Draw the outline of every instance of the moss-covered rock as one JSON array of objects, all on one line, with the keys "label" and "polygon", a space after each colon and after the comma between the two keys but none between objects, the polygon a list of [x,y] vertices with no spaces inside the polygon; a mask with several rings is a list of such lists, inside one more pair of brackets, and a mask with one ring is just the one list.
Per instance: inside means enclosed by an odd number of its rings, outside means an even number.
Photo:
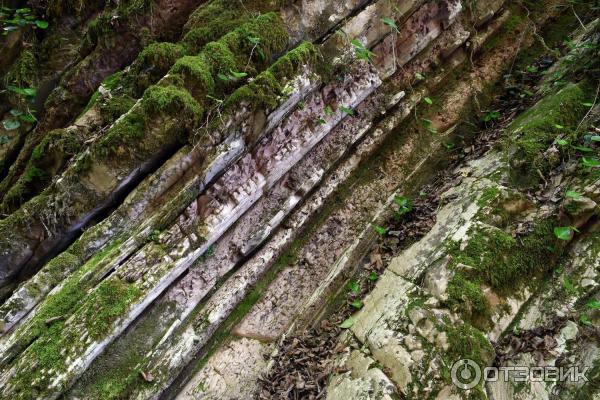
[{"label": "moss-covered rock", "polygon": [[[584,106],[590,95],[589,87],[584,82],[577,84],[570,84],[551,95],[545,97],[533,107],[525,112],[514,121],[509,128],[510,133],[506,141],[511,168],[511,178],[514,183],[521,187],[534,185],[541,181],[540,174],[545,174],[549,172],[551,164],[548,158],[544,153],[556,140],[562,139],[569,143],[574,142],[580,137],[581,132],[576,132],[577,126],[589,108]],[[564,147],[568,150],[568,145]]]}]

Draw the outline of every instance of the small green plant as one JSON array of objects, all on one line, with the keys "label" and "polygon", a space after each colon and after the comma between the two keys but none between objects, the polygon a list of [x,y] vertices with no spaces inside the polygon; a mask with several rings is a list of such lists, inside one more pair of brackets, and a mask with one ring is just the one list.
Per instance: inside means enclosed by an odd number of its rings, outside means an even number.
[{"label": "small green plant", "polygon": [[3,120],[2,123],[3,126],[6,131],[10,131],[18,129],[20,126],[21,125],[19,121],[15,119],[5,119],[7,120]]},{"label": "small green plant", "polygon": [[5,130],[9,131],[17,129],[21,126],[21,121],[29,123],[32,123],[36,121],[36,118],[30,113],[24,113],[20,110],[15,109],[11,109],[10,112],[13,118],[5,119],[2,123]]},{"label": "small green plant", "polygon": [[205,261],[214,255],[215,251],[214,245],[212,245],[208,247],[208,248],[202,255],[198,260],[202,262]]},{"label": "small green plant", "polygon": [[395,215],[397,219],[398,218],[405,214],[410,212],[413,208],[413,205],[411,201],[407,197],[401,196],[395,196],[394,199],[394,203],[398,206],[398,210],[397,210]]},{"label": "small green plant", "polygon": [[355,322],[355,318],[353,317],[350,317],[343,322],[338,326],[343,329],[348,329],[352,327]]},{"label": "small green plant", "polygon": [[496,111],[489,111],[482,117],[482,121],[485,122],[491,122],[496,120],[500,118],[501,115],[500,112]]},{"label": "small green plant", "polygon": [[353,39],[351,42],[355,49],[355,53],[358,59],[367,61],[368,62],[372,62],[372,59],[374,55],[375,54],[368,49],[357,39]]},{"label": "small green plant", "polygon": [[582,314],[579,319],[579,320],[583,325],[588,326],[593,326],[593,324],[592,322],[586,314]]},{"label": "small green plant", "polygon": [[571,146],[572,148],[581,152],[588,153],[593,152],[595,151],[591,148],[584,146]]},{"label": "small green plant", "polygon": [[428,119],[423,118],[422,117],[421,122],[426,129],[430,132],[436,134],[438,133],[438,129],[433,126],[433,122],[432,121]]},{"label": "small green plant", "polygon": [[575,232],[577,232],[577,229],[573,227],[555,227],[554,230],[554,235],[559,239],[565,241],[569,241],[574,233]]},{"label": "small green plant", "polygon": [[3,35],[8,35],[9,32],[15,31],[28,26],[34,29],[46,29],[49,27],[49,23],[44,20],[36,18],[36,16],[32,14],[32,10],[29,8],[22,8],[14,9],[4,6],[0,6],[0,25]]},{"label": "small green plant", "polygon": [[600,160],[599,162],[596,158],[582,157],[581,160],[583,166],[586,167],[591,168],[600,167]]},{"label": "small green plant", "polygon": [[568,276],[565,276],[563,279],[563,287],[568,294],[571,295],[575,295],[577,294],[577,290],[574,285],[571,281]]},{"label": "small green plant", "polygon": [[582,198],[581,194],[575,191],[571,190],[567,190],[565,194],[566,197],[574,200],[578,200]]},{"label": "small green plant", "polygon": [[333,116],[334,114],[334,112],[331,106],[327,105],[324,110],[325,115],[328,116]]},{"label": "small green plant", "polygon": [[158,242],[160,235],[160,230],[156,230],[156,229],[150,233],[148,237],[148,241],[157,242]]},{"label": "small green plant", "polygon": [[344,106],[340,106],[340,110],[345,114],[349,116],[354,116],[354,112],[353,110],[349,108]]},{"label": "small green plant", "polygon": [[378,234],[383,236],[384,235],[387,233],[387,229],[378,225],[374,224],[371,224],[371,225],[373,228]]},{"label": "small green plant", "polygon": [[376,272],[372,271],[367,277],[367,278],[370,282],[374,282],[378,280],[379,278],[379,276]]},{"label": "small green plant", "polygon": [[318,118],[316,122],[318,125],[322,125],[326,124],[326,122],[323,118],[319,118],[319,120]]},{"label": "small green plant", "polygon": [[384,17],[383,16],[382,21],[385,25],[390,27],[392,31],[394,31],[399,34],[399,30],[397,25],[394,20],[388,17]]},{"label": "small green plant", "polygon": [[360,291],[360,285],[357,281],[353,280],[348,283],[348,289],[351,294],[358,294]]},{"label": "small green plant", "polygon": [[234,81],[238,80],[247,76],[247,73],[243,72],[233,71],[235,70],[229,69],[229,74],[219,73],[217,75],[220,80],[227,82]]},{"label": "small green plant", "polygon": [[429,105],[433,105],[433,100],[429,97],[424,97],[424,99],[423,99],[425,103]]},{"label": "small green plant", "polygon": [[586,305],[587,308],[592,309],[600,309],[600,301],[599,301],[595,299],[591,299]]},{"label": "small green plant", "polygon": [[569,142],[567,140],[563,139],[558,139],[554,142],[558,145],[562,147],[568,146],[569,144]]},{"label": "small green plant", "polygon": [[252,48],[251,54],[256,50],[261,60],[264,61],[266,60],[266,56],[264,52],[260,47],[261,43],[261,39],[259,37],[249,36],[248,35],[247,39],[253,46],[253,50]]},{"label": "small green plant", "polygon": [[357,309],[361,309],[363,306],[364,305],[362,301],[357,299],[357,300],[352,301],[350,304],[353,308]]}]

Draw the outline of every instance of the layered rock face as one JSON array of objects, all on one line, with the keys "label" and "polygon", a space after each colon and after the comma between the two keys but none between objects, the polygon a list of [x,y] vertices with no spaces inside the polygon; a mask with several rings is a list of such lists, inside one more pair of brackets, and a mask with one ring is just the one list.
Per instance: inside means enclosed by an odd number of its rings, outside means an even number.
[{"label": "layered rock face", "polygon": [[[450,0],[362,1],[129,0],[102,2],[52,0],[10,4],[2,11],[3,80],[0,137],[0,399],[161,399],[330,398],[334,399],[429,398],[592,398],[598,384],[590,373],[590,383],[482,382],[466,391],[452,385],[450,370],[453,362],[468,357],[482,366],[571,364],[597,366],[596,296],[598,195],[598,24],[592,3],[473,1]],[[334,320],[326,351],[318,358],[288,351],[286,340]],[[398,239],[388,221],[407,227],[414,200],[426,184],[439,206],[429,207],[430,221]],[[301,364],[307,360],[322,369],[320,375],[306,380]],[[395,235],[393,255],[382,257],[375,251]],[[505,89],[499,82],[519,76],[521,86]],[[285,357],[299,362],[297,370],[281,371]],[[443,186],[429,183],[441,171],[446,171]],[[284,375],[282,391],[266,383]],[[507,110],[497,111],[493,105],[504,97]]]}]

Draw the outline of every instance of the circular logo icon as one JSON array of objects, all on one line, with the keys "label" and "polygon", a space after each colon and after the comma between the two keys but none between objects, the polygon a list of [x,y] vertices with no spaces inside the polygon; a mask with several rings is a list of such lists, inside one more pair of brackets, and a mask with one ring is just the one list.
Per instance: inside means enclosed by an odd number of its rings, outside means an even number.
[{"label": "circular logo icon", "polygon": [[472,389],[480,383],[482,376],[481,368],[479,366],[476,362],[470,359],[463,359],[454,363],[451,370],[451,378],[454,385],[461,389],[466,390]]}]

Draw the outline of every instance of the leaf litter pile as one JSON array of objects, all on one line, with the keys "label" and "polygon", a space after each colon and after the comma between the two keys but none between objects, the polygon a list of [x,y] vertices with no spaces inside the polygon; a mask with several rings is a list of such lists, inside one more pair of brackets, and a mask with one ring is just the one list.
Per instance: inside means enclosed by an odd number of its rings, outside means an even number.
[{"label": "leaf litter pile", "polygon": [[[295,399],[317,400],[325,398],[328,381],[332,374],[347,372],[336,365],[337,356],[346,351],[339,340],[340,333],[354,323],[350,316],[362,307],[362,299],[374,288],[380,275],[393,257],[397,256],[401,251],[424,236],[434,226],[436,213],[440,205],[440,195],[460,182],[461,177],[450,172],[466,161],[481,157],[492,147],[501,133],[517,115],[531,106],[538,100],[533,93],[543,71],[551,66],[555,60],[546,56],[536,60],[528,69],[506,77],[503,92],[494,102],[495,109],[483,113],[478,128],[478,135],[468,143],[449,149],[449,166],[439,173],[411,200],[401,197],[396,198],[396,211],[385,228],[373,226],[380,235],[369,254],[364,258],[358,277],[348,284],[346,300],[331,314],[315,326],[294,336],[285,337],[279,344],[277,354],[273,357],[269,372],[259,380],[259,387],[255,396],[256,400]],[[551,343],[544,342],[551,349]],[[452,201],[446,197],[444,201]]]}]

